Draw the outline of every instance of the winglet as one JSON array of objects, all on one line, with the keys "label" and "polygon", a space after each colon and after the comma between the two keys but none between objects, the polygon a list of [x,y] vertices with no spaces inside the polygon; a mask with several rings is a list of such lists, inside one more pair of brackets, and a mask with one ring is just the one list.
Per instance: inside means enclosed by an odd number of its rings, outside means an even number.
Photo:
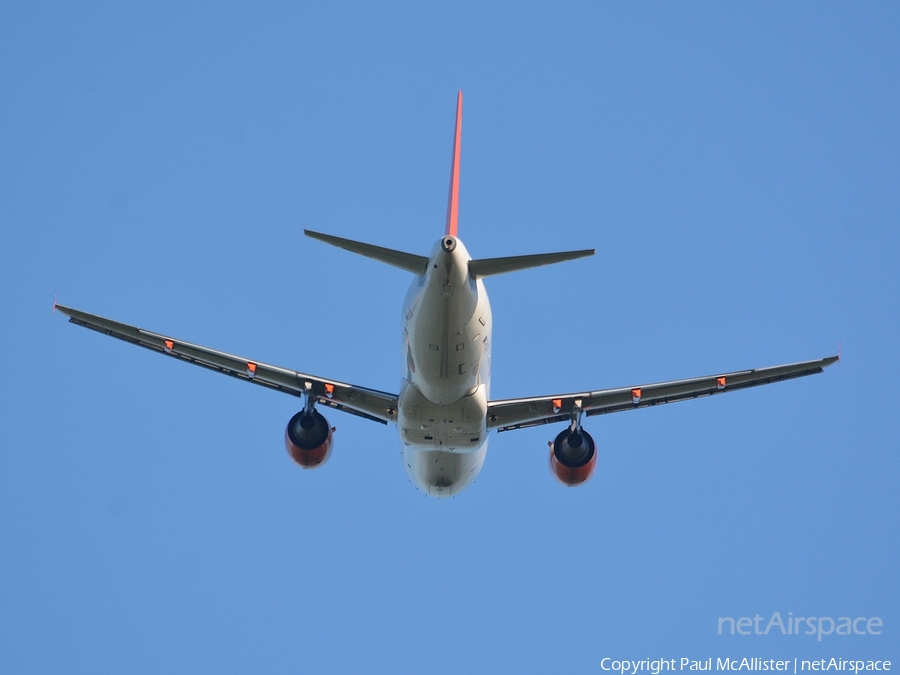
[{"label": "winglet", "polygon": [[463,97],[460,89],[458,96],[454,138],[447,215],[445,236],[457,236],[458,228],[459,173],[460,165],[461,123]]},{"label": "winglet", "polygon": [[52,312],[50,313],[55,313],[57,306],[57,293],[55,290],[54,295],[54,299],[53,303]]}]

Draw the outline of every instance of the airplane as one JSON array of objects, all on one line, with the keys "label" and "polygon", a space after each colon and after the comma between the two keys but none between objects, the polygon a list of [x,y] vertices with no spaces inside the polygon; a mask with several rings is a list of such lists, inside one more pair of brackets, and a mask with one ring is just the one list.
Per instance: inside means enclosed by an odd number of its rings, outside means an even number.
[{"label": "airplane", "polygon": [[289,456],[304,469],[322,466],[332,454],[334,430],[319,410],[327,407],[376,422],[396,424],[402,445],[405,469],[413,483],[431,497],[442,498],[456,495],[475,480],[485,461],[490,431],[502,432],[554,423],[566,424],[550,444],[549,461],[552,474],[565,486],[583,485],[593,474],[597,464],[597,446],[583,426],[583,418],[713,395],[815,374],[839,360],[840,355],[784,365],[650,384],[504,400],[490,399],[492,314],[484,283],[486,277],[591,256],[594,249],[473,260],[458,235],[462,92],[458,92],[445,232],[426,257],[304,229],[304,233],[313,239],[398,267],[415,275],[403,305],[403,336],[406,364],[399,395],[316,376],[219,351],[59,305],[53,307],[69,317],[70,322],[211,370],[302,398],[303,406],[287,423],[284,440]]}]

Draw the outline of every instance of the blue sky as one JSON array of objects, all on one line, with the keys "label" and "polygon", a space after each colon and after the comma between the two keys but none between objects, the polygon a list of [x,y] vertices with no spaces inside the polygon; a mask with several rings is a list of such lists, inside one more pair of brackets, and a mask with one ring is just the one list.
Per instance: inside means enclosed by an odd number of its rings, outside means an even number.
[{"label": "blue sky", "polygon": [[[0,7],[0,291],[6,376],[0,386],[0,659],[6,672],[34,672],[598,672],[602,658],[900,658],[897,359],[900,177],[900,12],[892,3],[602,4],[356,4],[80,3],[65,6],[37,2]],[[327,467],[303,473],[283,451],[283,429],[299,402],[69,326],[50,310],[54,291],[63,304],[257,359],[375,388],[397,391],[401,369],[400,308],[409,275],[302,237],[303,227],[425,254],[443,230],[456,90],[465,92],[459,233],[475,258],[595,246],[596,257],[488,280],[495,320],[493,396],[499,398],[622,386],[823,357],[843,346],[843,364],[801,381],[589,421],[601,455],[594,480],[577,490],[559,487],[547,469],[548,427],[494,436],[479,480],[454,500],[428,500],[405,477],[395,430],[333,413],[336,448]],[[718,636],[716,619],[778,613],[882,618],[880,636]]]}]

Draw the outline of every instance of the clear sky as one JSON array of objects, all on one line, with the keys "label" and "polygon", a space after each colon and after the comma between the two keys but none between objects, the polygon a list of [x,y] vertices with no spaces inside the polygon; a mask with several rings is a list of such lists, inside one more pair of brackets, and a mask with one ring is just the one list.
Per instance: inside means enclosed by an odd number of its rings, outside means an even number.
[{"label": "clear sky", "polygon": [[[5,362],[0,397],[0,671],[13,673],[600,672],[602,658],[872,658],[900,660],[898,358],[900,255],[900,10],[895,3],[321,3],[7,3],[0,6],[0,335]],[[406,479],[395,429],[331,412],[337,447],[325,468],[303,472],[285,454],[282,432],[300,402],[76,328],[50,312],[54,291],[63,304],[255,359],[393,392],[401,375],[400,308],[409,274],[302,237],[303,227],[425,254],[443,231],[456,90],[465,92],[459,234],[475,258],[596,247],[596,257],[487,280],[495,318],[493,397],[503,398],[629,385],[825,357],[842,345],[843,363],[813,378],[588,421],[601,452],[595,479],[579,489],[558,486],[546,467],[552,426],[492,436],[485,468],[473,486],[451,501],[429,500]],[[881,636],[716,635],[718,617],[769,616],[881,618]]]}]

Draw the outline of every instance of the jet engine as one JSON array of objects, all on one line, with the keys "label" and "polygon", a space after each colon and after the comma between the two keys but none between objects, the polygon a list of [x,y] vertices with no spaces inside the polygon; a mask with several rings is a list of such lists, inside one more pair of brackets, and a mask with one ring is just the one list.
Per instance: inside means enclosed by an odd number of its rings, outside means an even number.
[{"label": "jet engine", "polygon": [[592,475],[596,467],[597,457],[594,440],[579,424],[576,431],[570,427],[562,431],[550,445],[550,468],[555,477],[562,483],[568,486],[574,486],[586,482]]},{"label": "jet engine", "polygon": [[285,434],[285,446],[292,459],[298,464],[305,469],[318,467],[326,462],[331,455],[334,429],[329,426],[327,420],[316,410],[309,411],[305,409],[294,415],[288,423]]}]

